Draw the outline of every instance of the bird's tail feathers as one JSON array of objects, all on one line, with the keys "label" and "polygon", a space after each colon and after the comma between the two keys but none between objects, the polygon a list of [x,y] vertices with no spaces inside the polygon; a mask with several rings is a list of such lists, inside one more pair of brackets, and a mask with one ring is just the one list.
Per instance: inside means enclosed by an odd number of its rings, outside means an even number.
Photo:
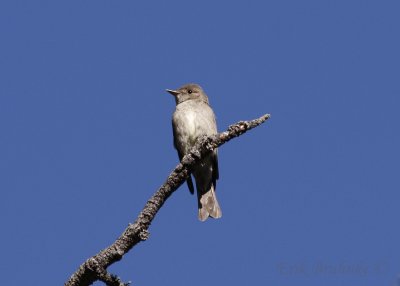
[{"label": "bird's tail feathers", "polygon": [[211,188],[208,191],[201,195],[199,199],[199,204],[198,217],[200,221],[205,221],[209,216],[215,218],[215,219],[220,218],[221,218],[222,214],[219,204],[217,200],[216,195],[213,184],[211,184]]}]

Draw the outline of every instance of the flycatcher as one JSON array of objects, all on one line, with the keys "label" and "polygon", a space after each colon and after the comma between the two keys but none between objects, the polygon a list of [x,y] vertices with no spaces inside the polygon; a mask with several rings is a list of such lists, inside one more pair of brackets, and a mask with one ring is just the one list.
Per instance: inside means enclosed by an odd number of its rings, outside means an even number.
[{"label": "flycatcher", "polygon": [[[176,108],[172,118],[172,122],[174,142],[174,147],[176,148],[180,160],[188,153],[195,144],[197,139],[201,136],[206,135],[213,135],[217,133],[217,127],[214,113],[209,104],[208,97],[199,85],[195,84],[187,84],[176,90],[166,90],[175,97],[176,104]],[[216,187],[216,181],[219,177],[217,148],[212,153],[205,158],[194,167],[192,173],[195,179],[198,199],[198,220],[205,221],[208,217],[219,218],[223,215],[217,200],[215,191]],[[193,195],[194,189],[191,175],[187,180],[189,190]]]}]

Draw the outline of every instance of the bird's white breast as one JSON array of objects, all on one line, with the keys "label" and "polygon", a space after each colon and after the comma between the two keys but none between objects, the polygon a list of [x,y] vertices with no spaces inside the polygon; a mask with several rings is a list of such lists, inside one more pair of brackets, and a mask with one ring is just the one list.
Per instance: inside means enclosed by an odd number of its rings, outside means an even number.
[{"label": "bird's white breast", "polygon": [[195,143],[199,136],[205,135],[216,134],[216,128],[214,115],[211,109],[208,105],[201,102],[189,101],[178,104],[173,116],[174,132],[176,148],[183,154],[186,154]]},{"label": "bird's white breast", "polygon": [[193,138],[196,136],[196,124],[197,126],[196,117],[196,113],[194,112],[187,112],[186,111],[185,116],[186,129],[191,141],[197,138]]}]

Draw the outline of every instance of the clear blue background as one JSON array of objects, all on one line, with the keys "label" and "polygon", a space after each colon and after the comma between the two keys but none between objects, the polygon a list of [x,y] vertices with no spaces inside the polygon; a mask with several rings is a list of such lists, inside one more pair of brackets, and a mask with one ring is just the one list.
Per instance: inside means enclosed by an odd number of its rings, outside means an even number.
[{"label": "clear blue background", "polygon": [[164,88],[176,88],[187,82],[197,82],[203,86],[217,115],[219,130],[225,130],[229,124],[271,112],[272,120],[221,148],[218,193],[224,218],[200,223],[197,219],[196,200],[183,185],[165,204],[150,229],[150,240],[139,245],[109,270],[138,285],[350,285],[397,285],[400,271],[399,117],[400,97],[400,5],[398,1],[294,1],[77,1],[4,1],[0,3],[0,159],[1,285],[62,285],[84,260],[111,244],[136,217],[149,197],[155,192],[179,161],[172,145],[171,116],[176,103]]}]

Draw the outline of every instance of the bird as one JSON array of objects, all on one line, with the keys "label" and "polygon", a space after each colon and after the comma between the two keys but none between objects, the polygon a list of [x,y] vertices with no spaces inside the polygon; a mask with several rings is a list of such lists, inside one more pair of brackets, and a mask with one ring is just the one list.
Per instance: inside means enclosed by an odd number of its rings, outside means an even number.
[{"label": "bird", "polygon": [[[166,91],[174,96],[176,105],[172,118],[173,140],[174,146],[177,151],[180,161],[187,154],[188,154],[198,138],[205,135],[208,136],[217,134],[217,128],[215,114],[210,106],[208,98],[206,94],[198,84],[191,83],[184,85],[176,90],[167,89]],[[207,156],[194,166],[192,172],[196,184],[198,207],[198,220],[204,221],[211,217],[216,219],[221,218],[222,214],[216,195],[216,182],[219,178],[218,159],[218,152],[216,148],[212,153]],[[194,195],[194,188],[192,178],[190,175],[186,182],[190,192]]]}]

